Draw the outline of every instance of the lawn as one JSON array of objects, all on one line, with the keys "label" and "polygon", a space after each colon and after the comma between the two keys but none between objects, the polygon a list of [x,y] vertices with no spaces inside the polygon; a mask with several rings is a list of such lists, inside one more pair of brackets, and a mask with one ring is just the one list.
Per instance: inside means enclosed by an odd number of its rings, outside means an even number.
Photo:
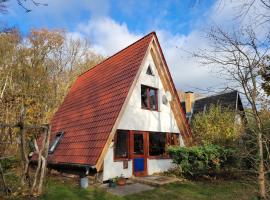
[{"label": "lawn", "polygon": [[256,199],[255,197],[256,189],[250,182],[242,181],[219,181],[193,182],[189,181],[178,183],[171,184],[157,188],[151,191],[148,191],[133,195],[122,197],[115,196],[108,193],[101,189],[91,186],[87,189],[81,189],[73,183],[65,181],[53,180],[49,180],[47,184],[47,191],[45,195],[40,199],[45,200],[83,200],[81,199],[91,200],[142,200],[146,199],[159,200],[163,199],[168,200],[172,199],[187,200],[207,200],[212,199],[223,200],[227,199],[232,200],[252,200]]}]

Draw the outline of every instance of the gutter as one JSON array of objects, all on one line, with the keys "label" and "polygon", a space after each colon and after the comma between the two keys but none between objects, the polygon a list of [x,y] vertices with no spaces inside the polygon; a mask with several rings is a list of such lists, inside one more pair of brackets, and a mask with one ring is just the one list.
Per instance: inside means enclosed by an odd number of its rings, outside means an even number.
[{"label": "gutter", "polygon": [[[95,166],[83,164],[69,163],[49,163],[48,161],[47,166],[48,168],[57,170],[58,171],[65,172],[77,175],[83,176],[87,176],[93,174],[95,174],[97,171],[95,167]],[[37,161],[33,160],[32,159],[31,163],[36,164],[37,164]]]}]

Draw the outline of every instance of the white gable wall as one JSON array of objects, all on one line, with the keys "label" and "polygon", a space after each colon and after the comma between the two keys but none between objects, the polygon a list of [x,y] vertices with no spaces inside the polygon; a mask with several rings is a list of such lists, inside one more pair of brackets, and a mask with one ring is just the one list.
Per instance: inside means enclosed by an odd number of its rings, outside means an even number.
[{"label": "white gable wall", "polygon": [[[163,132],[180,133],[177,124],[170,106],[169,101],[166,106],[162,102],[162,96],[165,95],[165,91],[159,76],[151,55],[149,54],[146,59],[141,73],[136,84],[129,101],[126,107],[119,124],[118,129],[131,130],[147,131],[158,132]],[[123,169],[123,161],[118,161],[114,162],[113,157],[113,144],[112,142],[104,159],[103,176],[104,181],[114,177],[123,175],[128,178],[132,176],[132,162],[131,159],[128,163],[128,169]],[[149,86],[158,89],[158,111],[151,111],[141,108],[141,85]],[[165,171],[174,166],[171,159],[148,159],[148,174],[150,175],[154,173]],[[146,74],[147,69],[150,63],[154,76]],[[181,144],[183,144],[182,139],[181,137],[180,140]]]},{"label": "white gable wall", "polygon": [[[118,129],[135,130],[147,131],[162,132],[167,132],[180,133],[175,119],[169,103],[165,106],[162,102],[162,96],[165,95],[165,91],[159,76],[151,55],[149,54],[144,64],[142,71],[136,84],[130,99],[125,110],[120,122]],[[149,86],[158,89],[158,97],[159,102],[158,103],[159,111],[151,111],[141,108],[141,85]],[[150,63],[154,76],[149,75],[145,74]]]}]

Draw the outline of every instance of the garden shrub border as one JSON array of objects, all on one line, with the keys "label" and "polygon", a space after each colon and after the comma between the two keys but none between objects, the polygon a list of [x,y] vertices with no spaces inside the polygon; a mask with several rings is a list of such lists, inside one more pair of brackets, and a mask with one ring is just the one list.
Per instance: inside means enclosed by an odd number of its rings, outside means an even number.
[{"label": "garden shrub border", "polygon": [[237,158],[236,150],[232,148],[228,148],[221,146],[210,144],[206,145],[187,147],[171,147],[167,150],[169,150],[169,154],[173,160],[173,163],[177,165],[178,168],[183,175],[187,177],[195,177],[208,175],[212,176],[223,172],[226,174],[234,169],[238,167],[239,161]]}]

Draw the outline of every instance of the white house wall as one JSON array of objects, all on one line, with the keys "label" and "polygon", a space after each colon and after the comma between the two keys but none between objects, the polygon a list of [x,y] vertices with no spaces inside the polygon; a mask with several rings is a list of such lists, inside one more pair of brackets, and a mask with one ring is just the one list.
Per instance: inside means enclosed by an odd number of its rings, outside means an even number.
[{"label": "white house wall", "polygon": [[149,175],[156,173],[164,172],[171,168],[173,168],[175,166],[172,162],[172,159],[148,159],[148,174],[151,174]]},{"label": "white house wall", "polygon": [[[175,118],[168,102],[166,106],[162,102],[162,96],[165,95],[165,91],[152,58],[150,54],[149,54],[146,59],[141,73],[136,84],[131,96],[130,100],[127,105],[119,124],[118,129],[129,130],[149,131],[156,132],[163,132],[180,133]],[[113,162],[113,144],[112,142],[104,160],[103,177],[104,181],[117,176],[123,175],[127,178],[133,176],[132,165],[132,161],[128,161],[128,169],[123,169],[123,162],[119,161]],[[158,89],[158,111],[152,111],[146,110],[141,108],[141,85],[149,86]],[[148,159],[148,174],[150,175],[154,173],[161,172],[165,171],[173,167],[172,160],[170,159]],[[154,74],[154,76],[148,75],[146,73],[149,63]],[[181,145],[183,145],[182,139],[180,137]]]},{"label": "white house wall", "polygon": [[108,179],[123,175],[125,177],[131,177],[132,175],[132,160],[129,160],[128,163],[128,167],[127,169],[123,169],[123,161],[118,161],[114,162],[114,154],[113,156],[114,148],[114,143],[112,142],[104,159],[103,180],[104,181],[108,180]]},{"label": "white house wall", "polygon": [[[162,102],[162,96],[165,95],[165,91],[155,66],[151,55],[149,54],[144,64],[142,71],[136,84],[130,99],[125,110],[120,122],[118,129],[135,130],[147,131],[160,132],[169,132],[180,133],[175,119],[169,103],[165,106]],[[156,88],[158,89],[158,103],[159,111],[151,111],[141,108],[141,85],[144,85]],[[153,73],[154,71],[154,76],[149,75],[145,74],[150,63]]]}]

